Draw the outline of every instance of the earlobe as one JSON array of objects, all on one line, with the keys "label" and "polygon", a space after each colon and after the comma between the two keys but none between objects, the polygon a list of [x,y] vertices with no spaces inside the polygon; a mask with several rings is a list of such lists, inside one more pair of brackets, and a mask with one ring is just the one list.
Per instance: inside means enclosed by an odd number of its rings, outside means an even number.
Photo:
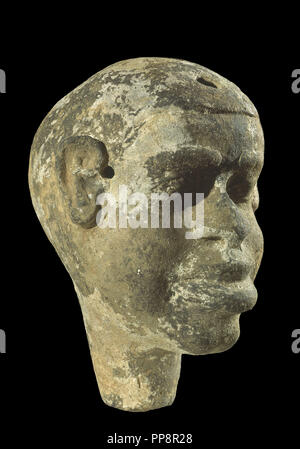
[{"label": "earlobe", "polygon": [[96,226],[96,216],[99,208],[96,204],[96,199],[98,195],[104,191],[101,173],[104,172],[108,164],[108,154],[104,143],[89,136],[74,136],[63,140],[56,162],[56,167],[59,180],[59,184],[71,221],[76,224],[88,229]]}]

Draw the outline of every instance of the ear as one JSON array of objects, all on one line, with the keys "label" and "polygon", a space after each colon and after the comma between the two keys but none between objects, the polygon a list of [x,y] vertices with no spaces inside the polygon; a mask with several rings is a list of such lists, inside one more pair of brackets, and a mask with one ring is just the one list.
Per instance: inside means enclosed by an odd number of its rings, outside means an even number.
[{"label": "ear", "polygon": [[108,167],[108,154],[104,143],[89,136],[75,136],[66,139],[62,142],[57,161],[57,170],[59,181],[59,185],[72,222],[79,225],[84,228],[90,228],[96,226],[96,216],[99,208],[96,204],[96,199],[98,195],[104,191],[103,184],[103,178],[112,177],[105,175]]}]

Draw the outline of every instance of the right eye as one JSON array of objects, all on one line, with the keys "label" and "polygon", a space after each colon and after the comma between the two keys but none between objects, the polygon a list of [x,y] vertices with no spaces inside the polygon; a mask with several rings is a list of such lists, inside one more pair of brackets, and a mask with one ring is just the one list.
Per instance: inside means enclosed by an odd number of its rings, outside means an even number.
[{"label": "right eye", "polygon": [[217,176],[219,172],[217,168],[213,167],[207,167],[205,168],[198,168],[192,169],[184,174],[178,190],[177,190],[183,197],[184,193],[193,193],[192,207],[196,205],[196,193],[203,193],[205,198],[208,196],[214,185]]},{"label": "right eye", "polygon": [[253,191],[253,184],[246,176],[238,175],[234,175],[229,178],[227,184],[226,189],[229,196],[234,203],[238,204],[247,202],[251,198]]}]

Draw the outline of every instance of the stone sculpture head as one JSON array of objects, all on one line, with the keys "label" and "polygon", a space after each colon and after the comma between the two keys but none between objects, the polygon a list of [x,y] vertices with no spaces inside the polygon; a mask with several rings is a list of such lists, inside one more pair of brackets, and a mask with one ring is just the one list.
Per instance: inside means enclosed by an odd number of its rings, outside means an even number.
[{"label": "stone sculpture head", "polygon": [[[72,278],[81,306],[95,372],[103,400],[108,405],[125,410],[144,411],[170,405],[174,399],[180,371],[181,354],[197,355],[221,352],[230,348],[239,338],[239,315],[255,306],[257,295],[253,282],[262,258],[263,238],[254,214],[258,204],[257,180],[263,164],[263,133],[256,109],[246,96],[233,84],[212,71],[191,62],[164,58],[137,58],[116,63],[97,73],[58,102],[44,119],[34,138],[30,157],[29,182],[33,205],[45,232]],[[148,198],[152,192],[180,193],[191,192],[204,193],[204,226],[202,238],[185,239],[186,228],[169,228],[120,228],[119,224],[101,230],[95,219],[100,210],[95,200],[100,192],[112,193],[117,199],[119,185],[126,185],[129,193],[143,192]]]}]

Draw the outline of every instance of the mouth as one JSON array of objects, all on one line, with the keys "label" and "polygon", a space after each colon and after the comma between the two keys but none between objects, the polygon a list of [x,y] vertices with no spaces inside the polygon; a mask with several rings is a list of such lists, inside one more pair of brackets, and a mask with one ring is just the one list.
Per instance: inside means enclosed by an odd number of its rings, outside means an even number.
[{"label": "mouth", "polygon": [[243,279],[228,282],[220,279],[210,280],[206,278],[202,279],[196,278],[181,279],[173,284],[171,288],[172,295],[170,301],[177,307],[182,308],[192,305],[200,309],[200,311],[207,312],[223,310],[225,313],[234,314],[239,314],[252,309],[256,303],[257,299],[257,291],[252,280],[248,274],[245,278],[243,274]]},{"label": "mouth", "polygon": [[169,279],[170,295],[170,300],[176,308],[181,309],[192,305],[201,311],[214,311],[221,310],[226,313],[237,314],[247,311],[253,308],[257,300],[257,291],[253,282],[255,270],[254,261],[245,256],[240,249],[229,249],[220,262],[211,264],[207,263],[192,266],[187,263],[180,266],[176,274],[173,272]]},{"label": "mouth", "polygon": [[180,280],[184,281],[188,281],[201,278],[211,282],[217,282],[232,283],[245,280],[250,274],[253,270],[253,265],[246,261],[240,260],[229,260],[231,261],[213,265],[201,265],[199,268],[199,272],[191,273],[180,275]]},{"label": "mouth", "polygon": [[213,273],[212,272],[208,278],[212,280],[216,279],[219,281],[223,281],[227,283],[232,283],[245,280],[248,276],[249,277],[252,270],[252,264],[246,261],[238,260],[230,260],[232,261],[222,264],[216,266]]}]

